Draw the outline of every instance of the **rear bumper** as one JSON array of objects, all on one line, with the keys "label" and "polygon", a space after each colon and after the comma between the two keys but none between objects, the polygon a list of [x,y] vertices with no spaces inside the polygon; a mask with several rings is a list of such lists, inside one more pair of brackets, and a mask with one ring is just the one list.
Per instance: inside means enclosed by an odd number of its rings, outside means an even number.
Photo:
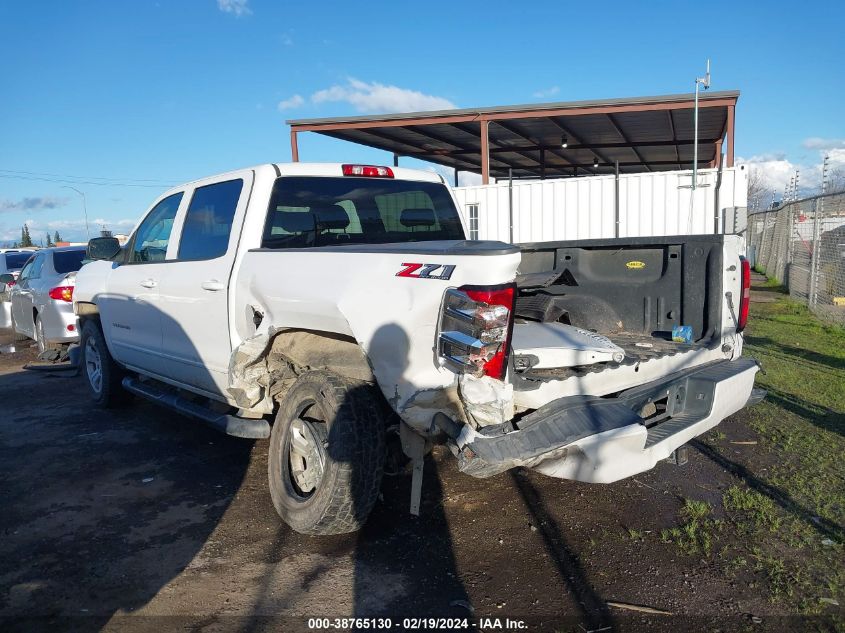
[{"label": "rear bumper", "polygon": [[[40,313],[43,323],[45,337],[49,343],[64,343],[77,342],[79,339],[77,328],[77,320],[72,307],[72,303],[60,301],[52,300],[44,306]],[[67,329],[70,327],[74,328],[71,330]]]},{"label": "rear bumper", "polygon": [[[578,396],[562,398],[546,405],[519,420],[515,428],[511,423],[483,428],[480,433],[466,426],[451,430],[441,426],[455,441],[460,471],[478,477],[488,477],[517,466],[531,467],[550,476],[596,483],[610,483],[648,470],[685,443],[715,426],[724,419],[753,401],[752,390],[758,366],[754,359],[742,358],[734,361],[719,361],[678,373],[661,380],[627,390],[612,398]],[[647,429],[638,413],[645,404],[667,398],[667,418]]]}]

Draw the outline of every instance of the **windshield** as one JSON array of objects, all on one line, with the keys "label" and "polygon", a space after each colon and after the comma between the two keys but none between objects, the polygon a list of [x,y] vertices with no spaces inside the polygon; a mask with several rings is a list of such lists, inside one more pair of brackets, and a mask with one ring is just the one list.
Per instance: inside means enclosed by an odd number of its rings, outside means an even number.
[{"label": "windshield", "polygon": [[81,268],[86,251],[83,248],[82,250],[62,251],[55,251],[53,257],[54,267],[57,273],[67,273],[77,271]]},{"label": "windshield", "polygon": [[15,252],[3,254],[5,257],[6,269],[10,271],[15,270],[20,270],[33,253],[31,252]]},{"label": "windshield", "polygon": [[447,188],[437,183],[354,177],[283,177],[276,180],[270,203],[263,241],[264,248],[287,248],[359,244],[401,243],[440,240],[464,240],[465,236],[458,213]]}]

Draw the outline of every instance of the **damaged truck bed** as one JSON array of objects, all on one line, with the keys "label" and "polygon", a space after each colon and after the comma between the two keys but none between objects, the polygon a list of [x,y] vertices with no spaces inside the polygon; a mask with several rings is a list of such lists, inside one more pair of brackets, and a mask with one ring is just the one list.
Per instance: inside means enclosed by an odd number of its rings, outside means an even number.
[{"label": "damaged truck bed", "polygon": [[[375,503],[389,451],[401,450],[413,465],[411,512],[418,512],[424,456],[436,442],[449,445],[464,472],[481,478],[521,465],[552,476],[604,483],[641,472],[748,403],[758,366],[741,357],[749,281],[742,237],[723,235],[607,239],[518,245],[468,240],[454,196],[439,174],[370,164],[264,164],[186,183],[159,196],[123,247],[112,238],[95,238],[89,245],[89,263],[78,273],[73,300],[81,338],[81,366],[94,402],[106,407],[116,403],[125,389],[242,438],[268,437],[268,489],[277,514],[294,529],[307,534],[334,534],[359,529]],[[389,463],[404,463],[399,453]]]}]

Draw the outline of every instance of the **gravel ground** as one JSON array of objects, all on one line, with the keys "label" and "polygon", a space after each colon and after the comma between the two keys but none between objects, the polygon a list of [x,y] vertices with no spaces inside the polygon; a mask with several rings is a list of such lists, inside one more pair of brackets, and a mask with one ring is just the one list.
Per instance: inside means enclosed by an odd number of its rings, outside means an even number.
[{"label": "gravel ground", "polygon": [[[523,621],[528,630],[627,630],[782,629],[784,610],[770,602],[752,576],[724,575],[705,557],[687,553],[655,537],[664,529],[675,527],[685,498],[708,500],[718,507],[722,492],[737,480],[720,463],[694,449],[685,467],[662,463],[646,474],[611,485],[586,485],[519,471],[480,481],[458,473],[447,450],[438,448],[427,462],[421,518],[408,515],[410,476],[386,478],[382,498],[362,533],[335,537],[306,537],[290,531],[276,518],[266,486],[266,442],[230,438],[141,400],[116,412],[93,409],[80,379],[69,372],[42,373],[20,369],[35,353],[29,348],[0,355],[0,509],[0,625],[4,630],[95,629],[307,630],[309,617],[392,617],[397,630],[402,618],[429,616],[469,618],[469,629],[497,630],[485,617]],[[754,437],[739,415],[718,427],[729,439],[746,440]],[[755,446],[738,444],[727,451],[743,459],[754,459]],[[630,610],[609,603],[640,605],[671,613],[667,615]]]}]

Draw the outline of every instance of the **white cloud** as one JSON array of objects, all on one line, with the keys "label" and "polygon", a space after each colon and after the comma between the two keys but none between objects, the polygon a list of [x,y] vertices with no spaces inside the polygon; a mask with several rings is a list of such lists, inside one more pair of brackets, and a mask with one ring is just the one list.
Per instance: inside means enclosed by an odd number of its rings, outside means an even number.
[{"label": "white cloud", "polygon": [[217,0],[219,10],[224,12],[233,14],[237,17],[253,14],[248,5],[248,0]]},{"label": "white cloud", "polygon": [[297,108],[302,106],[306,102],[300,94],[296,94],[278,103],[278,108],[280,111],[284,110]]},{"label": "white cloud", "polygon": [[760,173],[767,188],[773,190],[779,198],[795,173],[796,169],[801,169],[802,166],[788,160],[784,154],[770,154],[754,155],[748,159],[737,157],[737,165],[746,165],[750,171]]},{"label": "white cloud", "polygon": [[833,138],[827,139],[819,137],[809,137],[803,141],[803,146],[808,149],[828,150],[845,148],[845,139],[839,139]]},{"label": "white cloud", "polygon": [[345,85],[336,85],[318,91],[311,95],[311,101],[316,104],[331,102],[346,102],[355,107],[359,112],[378,113],[388,113],[442,110],[456,108],[452,102],[444,98],[427,94],[414,90],[374,82],[368,83],[350,77]]},{"label": "white cloud", "polygon": [[68,202],[68,198],[63,198],[46,196],[44,197],[25,197],[19,200],[0,200],[0,212],[7,211],[32,211],[46,209],[53,209],[65,206]]},{"label": "white cloud", "polygon": [[533,96],[537,98],[547,98],[555,95],[559,93],[560,89],[557,85],[552,87],[543,89],[537,91],[533,93]]},{"label": "white cloud", "polygon": [[819,149],[817,161],[800,163],[790,161],[784,153],[773,153],[756,155],[749,158],[737,158],[737,164],[744,164],[753,172],[758,172],[762,176],[765,186],[775,192],[777,200],[781,196],[795,174],[796,169],[799,173],[799,196],[808,196],[818,194],[821,188],[824,156],[828,156],[828,166],[829,172],[845,170],[845,148]]}]

